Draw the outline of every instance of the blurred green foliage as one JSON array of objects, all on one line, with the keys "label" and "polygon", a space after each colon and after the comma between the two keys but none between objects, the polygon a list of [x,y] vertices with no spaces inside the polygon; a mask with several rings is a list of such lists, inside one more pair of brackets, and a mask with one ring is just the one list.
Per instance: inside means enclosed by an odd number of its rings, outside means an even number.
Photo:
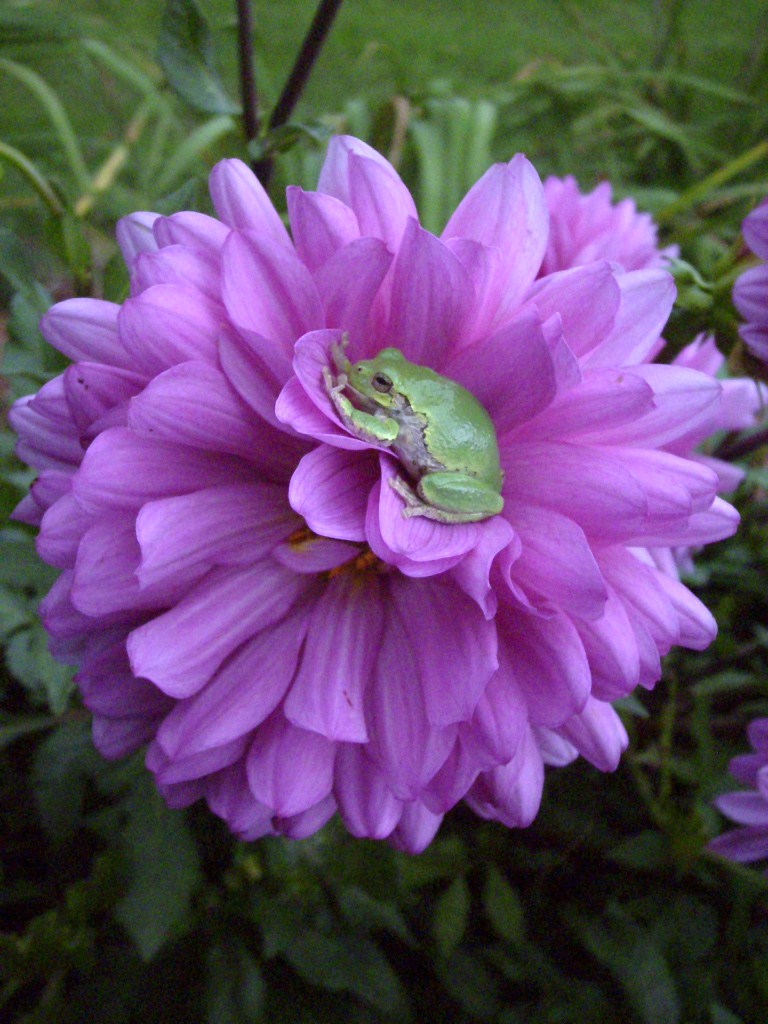
[{"label": "blurred green foliage", "polygon": [[[727,759],[744,748],[744,724],[768,709],[768,564],[765,450],[757,452],[737,499],[744,525],[736,538],[702,553],[693,583],[721,624],[719,640],[705,653],[674,652],[655,692],[623,702],[632,745],[619,772],[605,777],[582,762],[550,774],[539,819],[524,833],[484,824],[460,807],[449,816],[434,844],[417,859],[347,837],[335,823],[305,842],[236,843],[204,808],[171,813],[158,798],[138,758],[111,765],[97,757],[68,671],[51,660],[35,610],[55,575],[35,557],[32,533],[11,523],[0,530],[0,639],[3,645],[0,724],[0,819],[3,837],[0,944],[0,1017],[29,1024],[191,1022],[493,1022],[499,1024],[757,1024],[768,1019],[768,884],[760,873],[707,856],[703,845],[720,827],[710,799],[728,786]],[[258,142],[259,154],[276,153],[275,201],[285,181],[313,185],[326,135],[340,129],[365,137],[393,160],[417,195],[425,226],[438,230],[460,197],[491,161],[524,149],[542,173],[575,174],[585,189],[603,178],[653,212],[690,265],[678,272],[682,298],[668,330],[674,348],[711,326],[735,369],[744,372],[729,288],[745,261],[738,225],[768,186],[768,15],[757,0],[734,5],[721,0],[603,3],[347,0],[292,125]],[[0,295],[7,338],[3,373],[9,399],[35,389],[63,366],[36,330],[39,316],[54,300],[78,293],[121,300],[128,286],[113,241],[114,219],[135,209],[205,208],[204,174],[220,155],[248,155],[238,119],[233,5],[228,2],[82,0],[69,5],[30,0],[0,7]],[[265,110],[276,97],[313,8],[307,0],[271,4],[255,2],[258,83]],[[5,519],[31,482],[5,432],[0,449],[0,500]]]}]

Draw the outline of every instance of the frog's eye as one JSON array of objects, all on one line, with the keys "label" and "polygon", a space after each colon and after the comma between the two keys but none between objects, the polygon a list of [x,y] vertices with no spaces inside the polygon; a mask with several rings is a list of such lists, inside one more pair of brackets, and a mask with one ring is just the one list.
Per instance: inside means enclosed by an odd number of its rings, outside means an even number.
[{"label": "frog's eye", "polygon": [[379,372],[372,377],[371,384],[376,391],[380,393],[387,393],[391,391],[393,386],[392,380],[386,375]]}]

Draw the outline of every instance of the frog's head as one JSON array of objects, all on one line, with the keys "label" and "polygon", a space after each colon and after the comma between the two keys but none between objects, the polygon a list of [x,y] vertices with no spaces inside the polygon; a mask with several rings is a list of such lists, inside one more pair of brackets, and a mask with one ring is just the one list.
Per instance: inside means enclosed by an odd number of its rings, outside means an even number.
[{"label": "frog's head", "polygon": [[402,371],[406,364],[403,356],[397,349],[389,348],[381,351],[372,359],[360,361],[350,366],[348,373],[348,386],[352,391],[369,399],[384,408],[391,408],[395,403],[395,399],[403,390]]}]

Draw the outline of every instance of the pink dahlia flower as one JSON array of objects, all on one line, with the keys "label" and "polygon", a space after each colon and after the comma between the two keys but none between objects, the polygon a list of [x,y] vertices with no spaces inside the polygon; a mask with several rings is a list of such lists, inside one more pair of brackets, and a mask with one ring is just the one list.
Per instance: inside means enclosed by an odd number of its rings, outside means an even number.
[{"label": "pink dahlia flower", "polygon": [[[646,366],[675,298],[671,277],[659,268],[627,272],[606,259],[539,278],[548,238],[548,210],[537,173],[522,155],[490,169],[462,201],[439,239],[420,227],[412,198],[390,164],[360,141],[333,139],[315,192],[288,189],[290,236],[257,181],[240,161],[222,161],[211,173],[211,192],[218,219],[195,213],[133,215],[117,231],[131,274],[131,296],[121,305],[78,298],[55,305],[41,323],[46,339],[75,361],[67,371],[13,409],[20,455],[41,473],[16,516],[40,525],[39,554],[62,573],[41,608],[55,656],[73,662],[99,750],[114,758],[148,743],[147,762],[169,804],[180,807],[202,796],[239,836],[307,836],[337,811],[349,831],[417,852],[431,840],[445,812],[463,797],[482,816],[516,826],[531,822],[540,802],[544,764],[564,764],[579,753],[603,771],[615,768],[627,737],[610,702],[659,679],[660,657],[676,644],[703,649],[716,633],[712,616],[682,584],[657,569],[646,552],[654,546],[702,544],[732,534],[738,516],[716,496],[718,476],[710,467],[669,449],[710,417],[722,390],[710,376],[684,366]],[[500,459],[502,509],[470,521],[447,522],[407,506],[419,481],[414,451],[445,481],[475,490],[477,422],[482,443]],[[414,367],[392,397],[410,433],[387,438],[357,428],[376,405],[358,400],[338,365],[341,344],[353,364],[395,346]],[[437,399],[422,400],[407,382],[437,373]],[[450,405],[477,408],[466,421]]]},{"label": "pink dahlia flower", "polygon": [[659,249],[657,239],[657,227],[650,214],[639,212],[630,197],[613,204],[611,185],[603,181],[591,193],[583,194],[573,176],[562,178],[551,176],[544,181],[545,200],[550,213],[550,230],[548,244],[539,272],[541,276],[604,259],[616,262],[628,271],[663,267],[679,253],[676,246]]},{"label": "pink dahlia flower", "polygon": [[741,826],[714,839],[707,846],[712,851],[737,862],[751,862],[768,858],[768,718],[759,718],[749,724],[747,731],[754,753],[738,756],[731,760],[729,770],[736,780],[749,787],[748,790],[731,792],[718,797],[713,803],[727,817]]},{"label": "pink dahlia flower", "polygon": [[747,323],[740,328],[740,333],[748,348],[758,358],[768,362],[768,262],[768,196],[746,217],[742,226],[743,237],[750,249],[764,262],[743,272],[736,281],[733,291],[733,301],[738,311]]}]

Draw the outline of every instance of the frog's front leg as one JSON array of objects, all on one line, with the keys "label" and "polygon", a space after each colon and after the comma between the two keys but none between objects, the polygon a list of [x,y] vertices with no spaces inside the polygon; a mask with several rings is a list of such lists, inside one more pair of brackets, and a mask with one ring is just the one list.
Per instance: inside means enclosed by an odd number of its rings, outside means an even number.
[{"label": "frog's front leg", "polygon": [[322,372],[326,391],[341,421],[350,434],[367,443],[388,446],[397,438],[399,430],[397,421],[385,415],[379,416],[365,412],[356,408],[343,392],[348,383],[346,373],[340,373],[335,382],[329,367],[324,367]]},{"label": "frog's front leg", "polygon": [[415,490],[399,476],[390,479],[390,485],[407,503],[402,513],[404,517],[422,516],[442,523],[460,523],[481,521],[499,513],[503,507],[503,498],[492,488],[468,474],[446,471],[441,471],[424,475]]}]

